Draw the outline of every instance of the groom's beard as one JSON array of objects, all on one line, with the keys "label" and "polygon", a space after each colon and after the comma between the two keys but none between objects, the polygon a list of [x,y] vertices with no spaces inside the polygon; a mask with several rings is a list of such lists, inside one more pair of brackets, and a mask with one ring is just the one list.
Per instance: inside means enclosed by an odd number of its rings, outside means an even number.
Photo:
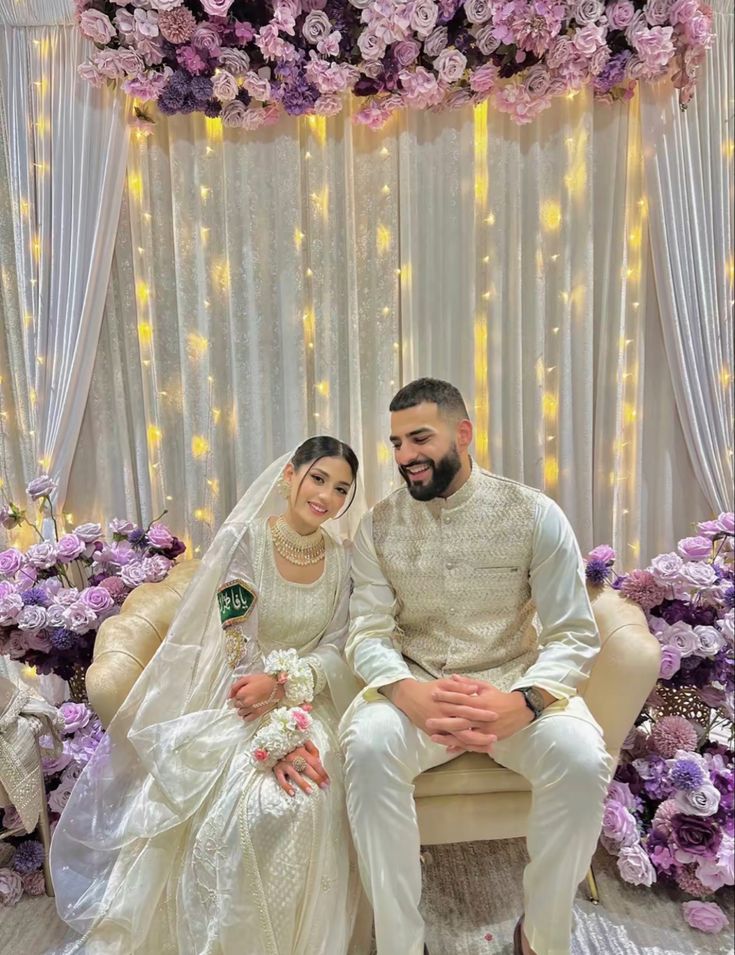
[{"label": "groom's beard", "polygon": [[414,460],[407,466],[412,466],[416,464],[429,464],[432,470],[432,478],[423,484],[413,483],[405,467],[399,467],[399,471],[407,484],[409,492],[414,499],[421,501],[429,501],[443,495],[447,490],[461,468],[461,462],[456,446],[453,446],[445,456],[437,461],[433,461],[427,458]]}]

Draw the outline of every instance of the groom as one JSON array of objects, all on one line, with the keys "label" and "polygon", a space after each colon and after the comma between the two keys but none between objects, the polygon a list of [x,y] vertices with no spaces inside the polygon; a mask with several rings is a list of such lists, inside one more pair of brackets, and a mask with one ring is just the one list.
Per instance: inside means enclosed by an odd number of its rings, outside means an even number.
[{"label": "groom", "polygon": [[560,955],[570,952],[572,901],[596,846],[611,765],[599,728],[578,693],[600,645],[586,589],[580,554],[572,530],[558,506],[541,492],[481,470],[469,456],[473,428],[461,393],[447,382],[424,377],[403,387],[391,401],[391,443],[405,487],[391,494],[364,516],[355,542],[348,661],[368,688],[352,707],[343,730],[348,810],[363,881],[374,910],[378,955],[423,955],[425,926],[419,913],[421,886],[418,827],[413,799],[413,779],[422,772],[467,751],[489,753],[499,763],[526,777],[534,793],[526,838],[530,860],[524,875],[525,912],[514,936],[515,952]]}]

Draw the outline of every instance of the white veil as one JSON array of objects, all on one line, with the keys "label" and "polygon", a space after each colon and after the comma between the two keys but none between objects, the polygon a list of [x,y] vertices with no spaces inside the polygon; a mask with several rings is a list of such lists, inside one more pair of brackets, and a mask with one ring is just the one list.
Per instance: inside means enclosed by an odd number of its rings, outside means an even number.
[{"label": "white veil", "polygon": [[[123,881],[135,876],[138,855],[145,857],[152,892],[156,887],[156,874],[150,872],[151,848],[165,833],[191,817],[201,805],[234,748],[242,745],[247,727],[225,703],[234,673],[227,664],[217,596],[218,587],[234,574],[250,583],[257,593],[250,542],[254,523],[286,509],[277,485],[293,451],[273,462],[251,485],[216,534],[184,596],[167,635],[110,724],[108,732],[76,784],[54,834],[50,858],[60,916],[78,932],[84,933],[113,907],[115,920],[120,921]],[[320,636],[317,649],[337,709],[343,711],[359,688],[343,660],[349,585],[349,555],[333,533],[324,528],[341,570],[330,623]],[[248,641],[245,669],[252,663],[258,624],[258,599],[240,627]],[[166,870],[163,858],[158,882],[165,882]],[[355,486],[355,504],[362,498],[359,485]]]}]

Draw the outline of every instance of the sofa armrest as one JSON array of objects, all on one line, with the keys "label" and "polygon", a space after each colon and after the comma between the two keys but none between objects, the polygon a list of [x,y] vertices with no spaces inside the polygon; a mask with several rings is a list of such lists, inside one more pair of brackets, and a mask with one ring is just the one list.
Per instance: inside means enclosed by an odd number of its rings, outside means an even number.
[{"label": "sofa armrest", "polygon": [[185,590],[199,565],[199,561],[192,560],[177,564],[162,582],[139,585],[126,599],[119,614],[102,622],[95,641],[93,661],[86,674],[86,688],[90,703],[106,728],[166,635]]},{"label": "sofa armrest", "polygon": [[609,587],[592,596],[592,603],[601,639],[602,646],[582,693],[592,714],[601,726],[608,751],[616,757],[626,736],[658,679],[661,652],[659,643],[649,630],[644,613],[639,607]]}]

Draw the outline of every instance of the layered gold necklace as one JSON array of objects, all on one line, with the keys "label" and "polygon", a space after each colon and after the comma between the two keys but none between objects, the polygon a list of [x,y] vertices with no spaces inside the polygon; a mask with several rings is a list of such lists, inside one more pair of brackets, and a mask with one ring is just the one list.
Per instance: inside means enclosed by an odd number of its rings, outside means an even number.
[{"label": "layered gold necklace", "polygon": [[300,535],[287,523],[284,517],[280,515],[271,527],[271,534],[274,546],[279,555],[292,564],[300,566],[306,566],[320,562],[325,556],[325,541],[323,531],[319,529],[310,535]]}]

